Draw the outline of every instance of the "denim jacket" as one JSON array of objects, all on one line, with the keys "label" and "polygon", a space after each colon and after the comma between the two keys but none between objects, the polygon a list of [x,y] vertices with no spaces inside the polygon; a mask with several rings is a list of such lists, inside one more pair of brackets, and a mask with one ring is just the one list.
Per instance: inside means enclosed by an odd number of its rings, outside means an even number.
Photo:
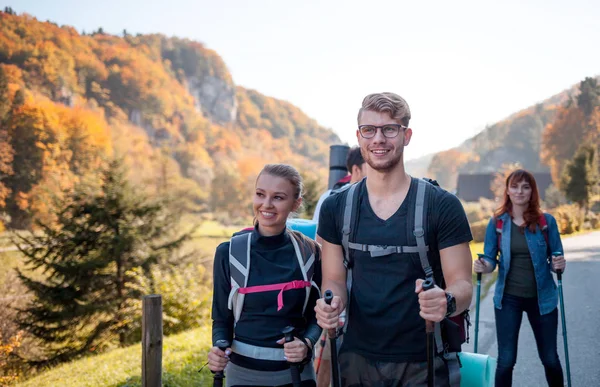
[{"label": "denim jacket", "polygon": [[[555,218],[549,214],[545,214],[548,228],[548,237],[550,248],[548,249],[544,235],[538,225],[534,234],[526,227],[525,235],[530,254],[532,259],[537,288],[539,310],[541,315],[548,314],[556,308],[558,301],[556,285],[552,273],[551,259],[547,255],[552,252],[564,252]],[[484,244],[485,259],[492,264],[494,269],[498,263],[499,269],[493,302],[496,309],[502,309],[502,302],[507,274],[509,273],[511,261],[511,251],[510,253],[512,219],[507,212],[498,217],[503,221],[500,253],[498,249],[498,235],[496,231],[496,219],[492,218],[487,226]]]}]

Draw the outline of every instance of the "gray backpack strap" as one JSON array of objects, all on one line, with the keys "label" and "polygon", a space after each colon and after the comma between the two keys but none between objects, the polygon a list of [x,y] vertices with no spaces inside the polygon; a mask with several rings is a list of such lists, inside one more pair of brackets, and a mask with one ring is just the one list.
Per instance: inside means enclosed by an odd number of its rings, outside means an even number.
[{"label": "gray backpack strap", "polygon": [[[425,242],[425,224],[424,222],[427,218],[427,214],[428,200],[426,200],[426,192],[430,184],[423,179],[419,179],[418,182],[415,212],[414,226],[413,235],[415,236],[417,244],[416,251],[419,255],[421,265],[425,273],[426,278],[431,278],[435,282],[432,268],[429,263],[428,256],[429,247]],[[444,349],[441,331],[441,324],[436,322],[434,336],[438,354],[439,353],[443,353]]]},{"label": "gray backpack strap", "polygon": [[347,294],[346,317],[343,332],[346,332],[349,319],[349,309],[353,277],[352,276],[353,265],[350,250],[350,236],[352,232],[354,218],[358,214],[352,213],[358,202],[359,189],[356,188],[363,182],[352,184],[349,188],[345,200],[342,233],[342,245],[344,252],[344,265],[347,270],[346,278]]},{"label": "gray backpack strap", "polygon": [[240,288],[247,287],[249,270],[250,270],[250,251],[251,237],[252,233],[237,235],[231,239],[229,249],[229,261],[231,285],[232,288],[229,295],[228,304],[230,310],[233,310],[235,323],[239,320],[242,311],[245,295],[238,292]]},{"label": "gray backpack strap", "polygon": [[320,296],[320,291],[317,285],[313,280],[313,277],[315,269],[315,255],[313,251],[313,246],[307,241],[300,239],[302,243],[302,248],[298,243],[297,239],[292,234],[290,237],[302,272],[303,278],[306,281],[311,282],[311,287],[306,287],[306,295],[303,310],[303,314],[305,311],[309,300],[312,287],[316,288]]},{"label": "gray backpack strap", "polygon": [[355,205],[355,200],[359,199],[355,197],[358,193],[357,188],[358,184],[353,184],[348,188],[348,192],[345,201],[344,213],[343,217],[342,238],[342,246],[344,250],[344,264],[347,268],[350,264],[351,259],[349,253],[350,249],[349,248],[350,242],[349,242],[351,230],[352,212]]},{"label": "gray backpack strap", "polygon": [[429,245],[426,245],[424,236],[425,234],[425,227],[424,220],[427,216],[427,202],[425,199],[425,194],[429,184],[422,179],[418,179],[418,184],[415,210],[415,214],[413,234],[416,238],[417,246],[412,252],[418,252],[421,264],[427,278],[433,277],[433,271],[429,263],[427,254],[429,249]]}]

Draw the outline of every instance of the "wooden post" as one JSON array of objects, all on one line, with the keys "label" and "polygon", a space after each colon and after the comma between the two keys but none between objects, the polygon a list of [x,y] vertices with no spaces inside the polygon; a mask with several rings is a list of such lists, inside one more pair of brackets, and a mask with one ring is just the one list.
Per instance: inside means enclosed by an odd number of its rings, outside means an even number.
[{"label": "wooden post", "polygon": [[143,297],[142,335],[142,387],[162,387],[162,355],[163,333],[162,308],[162,300],[160,295],[149,295]]}]

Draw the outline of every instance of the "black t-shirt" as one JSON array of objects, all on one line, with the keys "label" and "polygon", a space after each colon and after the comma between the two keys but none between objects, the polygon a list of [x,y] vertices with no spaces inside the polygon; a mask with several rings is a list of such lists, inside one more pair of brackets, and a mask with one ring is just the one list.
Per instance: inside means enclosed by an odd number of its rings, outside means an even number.
[{"label": "black t-shirt", "polygon": [[[382,257],[372,258],[368,252],[354,251],[353,282],[349,306],[348,328],[343,343],[342,351],[351,351],[379,361],[402,362],[426,361],[426,345],[425,322],[419,315],[418,297],[415,293],[415,280],[425,276],[417,253],[392,254]],[[359,216],[357,230],[351,242],[371,245],[404,246],[416,246],[416,241],[413,235],[414,215],[418,179],[412,178],[407,196],[395,214],[385,221],[377,217],[370,205],[365,182],[359,185]],[[440,188],[432,185],[428,198],[428,211],[424,225],[426,229],[425,240],[429,247],[429,263],[438,274],[441,269],[439,250],[473,240],[463,207],[455,196]],[[348,191],[327,197],[320,211],[318,234],[329,243],[341,245],[344,207]]]},{"label": "black t-shirt", "polygon": [[[277,312],[279,290],[246,294],[240,319],[235,326],[235,339],[245,343],[263,347],[282,348],[276,341],[283,337],[282,330],[290,325],[296,327],[296,337],[309,337],[314,344],[318,339],[322,330],[316,323],[314,307],[319,296],[318,291],[312,287],[306,310],[302,312],[306,297],[306,289],[290,289],[283,293],[283,308]],[[247,287],[253,286],[285,283],[295,280],[303,280],[302,272],[291,239],[290,231],[285,230],[282,234],[268,237],[262,236],[254,229],[251,236],[251,261]],[[229,241],[218,245],[215,255],[213,280],[214,284],[212,313],[213,325],[213,343],[221,339],[232,341],[234,334],[234,318],[233,311],[228,309],[228,299],[231,288],[229,260]],[[236,364],[247,368],[271,370],[286,369],[286,362],[263,361],[232,354],[231,361]],[[316,250],[313,280],[318,286],[321,282],[321,267],[319,249]]]}]

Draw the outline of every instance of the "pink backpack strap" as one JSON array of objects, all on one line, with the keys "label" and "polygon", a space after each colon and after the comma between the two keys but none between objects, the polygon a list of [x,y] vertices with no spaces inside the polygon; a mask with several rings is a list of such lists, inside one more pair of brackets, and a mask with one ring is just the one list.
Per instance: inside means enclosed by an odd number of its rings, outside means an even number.
[{"label": "pink backpack strap", "polygon": [[311,282],[302,280],[295,280],[285,283],[253,286],[241,288],[237,291],[241,294],[259,293],[263,292],[279,290],[280,291],[277,298],[278,303],[278,307],[277,311],[280,311],[284,307],[283,298],[283,292],[288,290],[297,289],[309,288],[312,286]]}]

